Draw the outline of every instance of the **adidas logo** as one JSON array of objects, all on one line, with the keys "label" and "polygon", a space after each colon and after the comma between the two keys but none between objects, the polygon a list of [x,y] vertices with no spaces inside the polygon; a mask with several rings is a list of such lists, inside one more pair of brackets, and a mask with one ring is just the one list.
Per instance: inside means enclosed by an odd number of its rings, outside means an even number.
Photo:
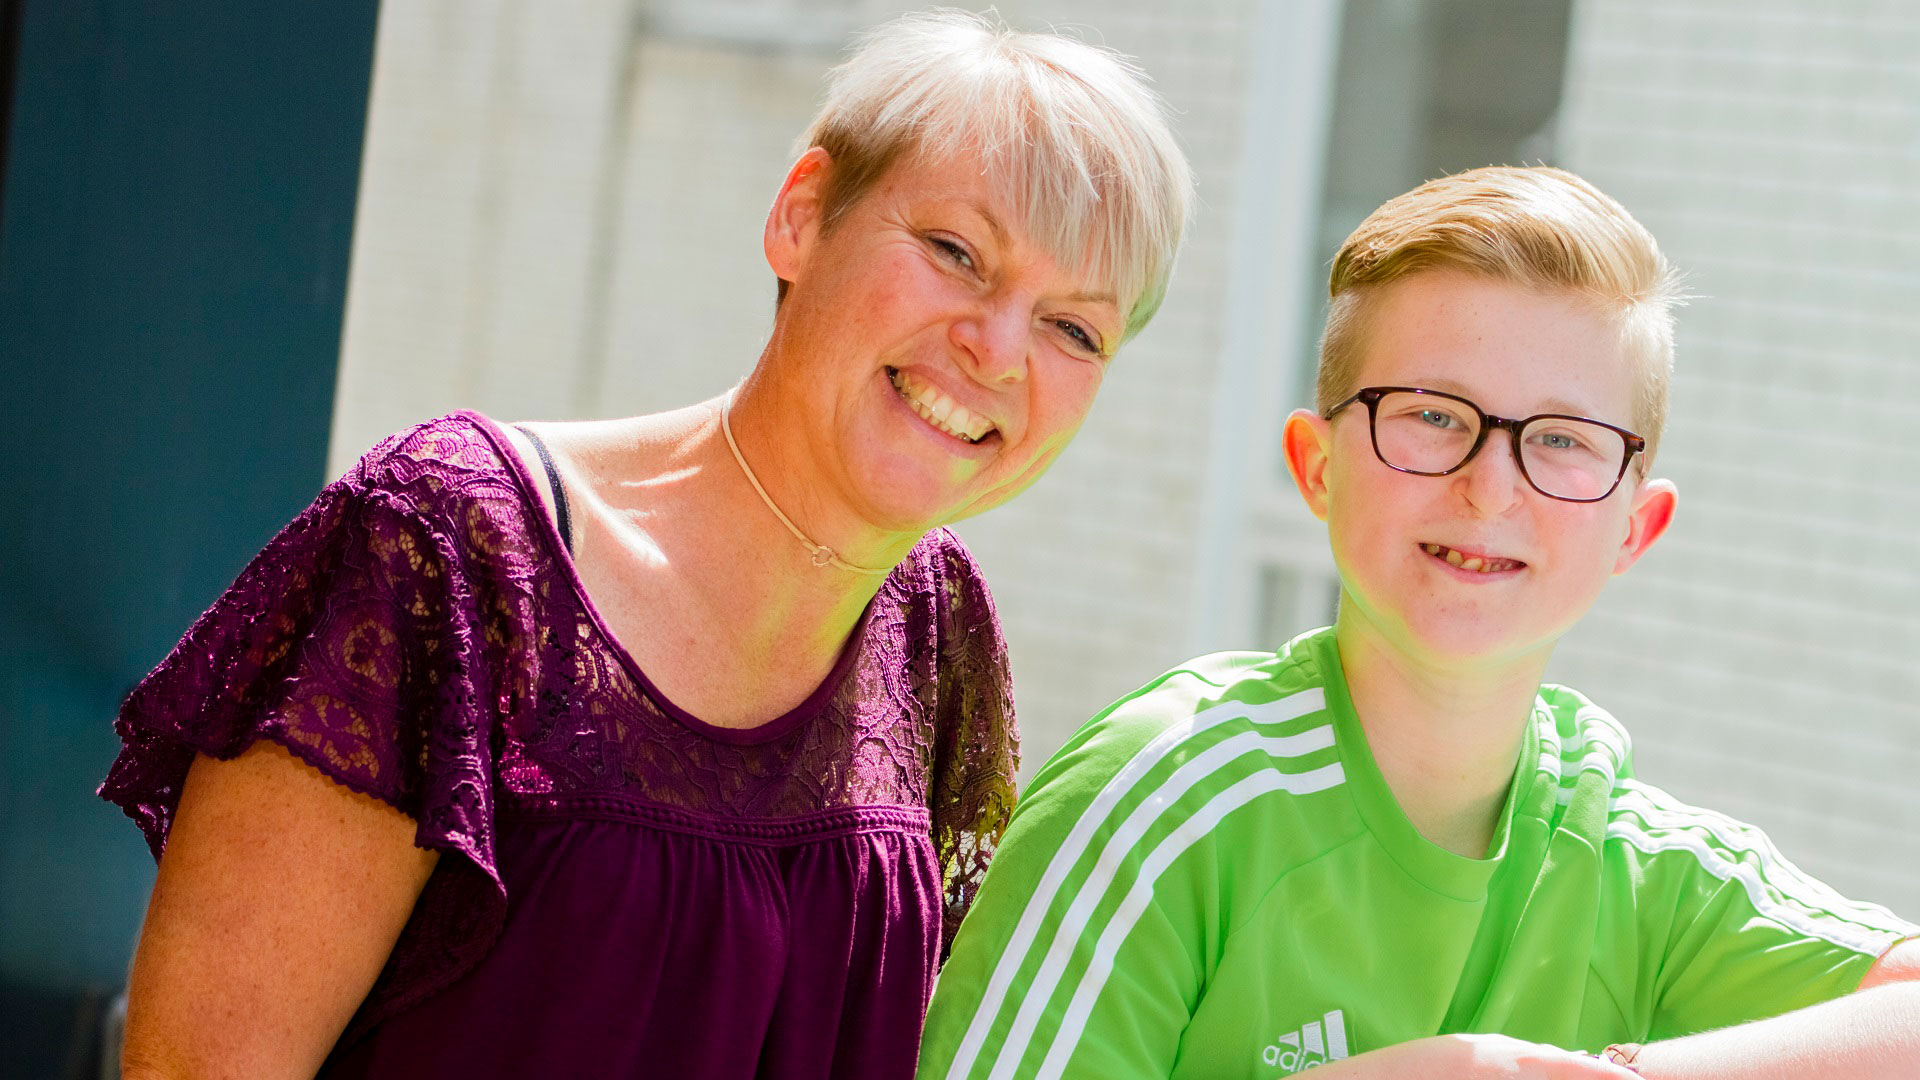
[{"label": "adidas logo", "polygon": [[1280,1069],[1282,1075],[1289,1075],[1308,1068],[1347,1058],[1349,1054],[1342,1010],[1331,1010],[1320,1019],[1309,1022],[1297,1031],[1285,1034],[1263,1049],[1261,1059],[1266,1065]]}]

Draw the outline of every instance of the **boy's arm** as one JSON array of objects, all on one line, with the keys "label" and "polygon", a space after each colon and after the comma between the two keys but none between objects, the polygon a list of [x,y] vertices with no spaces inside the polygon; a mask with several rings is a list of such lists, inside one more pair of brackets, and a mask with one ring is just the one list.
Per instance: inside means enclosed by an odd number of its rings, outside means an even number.
[{"label": "boy's arm", "polygon": [[1643,1076],[1663,1080],[1907,1080],[1920,1075],[1920,938],[1910,938],[1891,949],[1876,962],[1856,993],[1775,1017],[1643,1047],[1634,1063]]},{"label": "boy's arm", "polygon": [[1124,774],[1131,759],[1158,727],[1107,715],[1088,725],[1040,773],[1022,799],[937,982],[926,1023],[918,1074],[921,1080],[1097,1075],[1106,1078],[1166,1078],[1199,993],[1202,972],[1188,918],[1168,916],[1164,878],[1154,890],[1155,869],[1139,858],[1145,847],[1127,842],[1139,800]]},{"label": "boy's arm", "polygon": [[[1633,1063],[1638,1074],[1651,1080],[1911,1080],[1920,1074],[1920,939],[1907,939],[1879,959],[1856,993],[1776,1017],[1643,1047]],[[1367,1053],[1314,1070],[1327,1080],[1385,1080],[1411,1075],[1444,1076],[1458,1080],[1483,1077],[1549,1077],[1567,1080],[1624,1076],[1626,1071],[1582,1055],[1495,1035],[1455,1035],[1423,1039]]]}]

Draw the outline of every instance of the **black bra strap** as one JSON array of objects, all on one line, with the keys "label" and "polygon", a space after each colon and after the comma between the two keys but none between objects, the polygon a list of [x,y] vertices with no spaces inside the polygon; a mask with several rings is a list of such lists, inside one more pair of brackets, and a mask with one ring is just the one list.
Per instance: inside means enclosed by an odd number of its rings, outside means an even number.
[{"label": "black bra strap", "polygon": [[541,460],[551,487],[555,503],[558,531],[570,556],[573,552],[569,507],[567,497],[555,464],[544,442],[530,430],[516,426],[532,443]]}]

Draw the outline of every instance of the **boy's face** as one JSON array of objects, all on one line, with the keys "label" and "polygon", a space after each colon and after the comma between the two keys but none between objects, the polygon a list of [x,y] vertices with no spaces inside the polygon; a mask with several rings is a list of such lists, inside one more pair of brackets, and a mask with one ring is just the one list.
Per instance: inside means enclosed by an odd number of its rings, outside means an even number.
[{"label": "boy's face", "polygon": [[[1531,487],[1514,460],[1509,433],[1494,429],[1465,468],[1443,477],[1413,475],[1389,469],[1372,450],[1367,407],[1357,402],[1327,420],[1302,409],[1287,421],[1286,448],[1290,469],[1312,512],[1325,521],[1343,586],[1342,615],[1411,659],[1444,666],[1496,664],[1538,658],[1590,608],[1610,576],[1624,572],[1666,528],[1676,500],[1673,485],[1663,480],[1642,481],[1632,467],[1612,494],[1597,503],[1575,503],[1550,498]],[[1404,386],[1443,391],[1467,398],[1491,415],[1512,418],[1562,412],[1631,428],[1634,379],[1619,330],[1574,293],[1536,291],[1450,270],[1416,273],[1385,287],[1372,301],[1358,386]],[[1476,571],[1450,563],[1445,548],[1497,569]]]}]

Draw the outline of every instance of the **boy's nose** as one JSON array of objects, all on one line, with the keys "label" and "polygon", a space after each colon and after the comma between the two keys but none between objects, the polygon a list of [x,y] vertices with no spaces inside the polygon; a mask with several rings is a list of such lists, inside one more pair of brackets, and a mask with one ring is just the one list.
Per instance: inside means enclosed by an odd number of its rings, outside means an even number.
[{"label": "boy's nose", "polygon": [[1503,429],[1489,432],[1485,443],[1471,461],[1453,476],[1457,491],[1484,517],[1497,517],[1511,510],[1523,497],[1528,483],[1515,456],[1511,437]]}]

